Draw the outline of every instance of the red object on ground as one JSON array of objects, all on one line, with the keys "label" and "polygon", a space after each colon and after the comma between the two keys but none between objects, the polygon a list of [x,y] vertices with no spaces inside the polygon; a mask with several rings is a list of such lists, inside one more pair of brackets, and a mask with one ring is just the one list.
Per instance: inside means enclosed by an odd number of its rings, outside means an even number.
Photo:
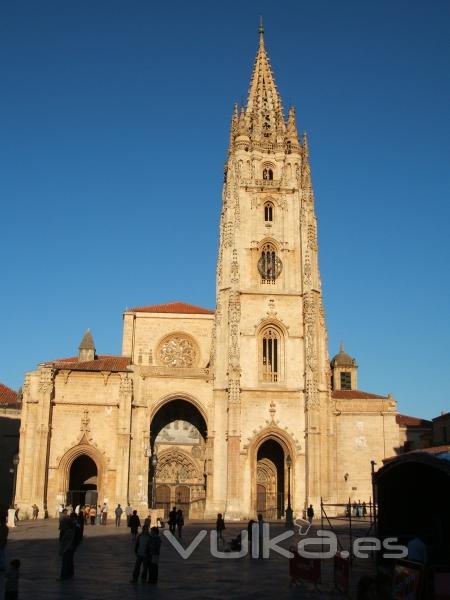
[{"label": "red object on ground", "polygon": [[293,551],[294,557],[289,560],[289,576],[294,579],[299,579],[317,584],[321,575],[321,563],[320,559],[306,558],[299,555],[297,551]]}]

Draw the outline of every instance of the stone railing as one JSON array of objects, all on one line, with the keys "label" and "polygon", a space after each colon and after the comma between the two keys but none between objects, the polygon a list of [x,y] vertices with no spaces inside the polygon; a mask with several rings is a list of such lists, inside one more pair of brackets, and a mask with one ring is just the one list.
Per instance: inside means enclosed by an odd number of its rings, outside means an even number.
[{"label": "stone railing", "polygon": [[241,179],[241,184],[245,186],[255,186],[269,188],[279,188],[282,184],[281,180],[254,179]]},{"label": "stone railing", "polygon": [[156,366],[142,366],[140,369],[140,373],[143,378],[154,377],[186,378],[203,379],[208,380],[210,377],[210,368],[184,367]]}]

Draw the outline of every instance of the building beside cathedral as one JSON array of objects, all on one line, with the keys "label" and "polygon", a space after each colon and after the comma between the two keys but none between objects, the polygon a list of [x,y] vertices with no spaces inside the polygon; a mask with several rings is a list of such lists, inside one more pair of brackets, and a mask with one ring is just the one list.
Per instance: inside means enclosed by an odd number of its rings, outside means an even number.
[{"label": "building beside cathedral", "polygon": [[[92,334],[86,331],[76,356],[41,363],[36,371],[25,374],[16,501],[25,513],[33,503],[46,508],[52,517],[58,504],[84,502],[87,494],[111,505],[131,503],[138,510],[148,506],[154,493],[157,506],[166,510],[171,505],[181,506],[191,518],[212,518],[220,511],[228,519],[250,518],[261,512],[268,518],[283,517],[290,489],[293,512],[300,516],[308,504],[345,503],[350,499],[369,501],[372,495],[371,465],[397,453],[407,437],[399,422],[396,403],[391,397],[358,391],[357,362],[342,349],[330,362],[318,260],[317,224],[306,134],[300,140],[293,107],[285,118],[261,32],[246,106],[234,108],[225,173],[216,277],[216,307],[214,311],[180,302],[137,307],[124,312],[122,355],[116,356],[97,354]],[[152,466],[151,456],[157,456],[157,467]]]}]

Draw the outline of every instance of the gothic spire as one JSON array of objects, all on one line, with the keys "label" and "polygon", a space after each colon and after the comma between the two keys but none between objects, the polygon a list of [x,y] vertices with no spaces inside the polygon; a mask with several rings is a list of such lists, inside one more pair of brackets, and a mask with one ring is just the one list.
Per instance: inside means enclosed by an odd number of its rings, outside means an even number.
[{"label": "gothic spire", "polygon": [[264,29],[261,22],[259,30],[259,46],[255,61],[250,84],[246,112],[253,126],[255,124],[259,134],[266,138],[276,133],[277,127],[284,126],[284,120],[281,99],[277,89],[267,53],[265,48],[264,37]]}]

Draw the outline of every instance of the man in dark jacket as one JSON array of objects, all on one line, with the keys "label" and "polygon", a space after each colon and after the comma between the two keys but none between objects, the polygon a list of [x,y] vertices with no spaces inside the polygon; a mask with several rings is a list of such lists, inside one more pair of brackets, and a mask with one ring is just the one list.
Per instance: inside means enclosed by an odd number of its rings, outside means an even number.
[{"label": "man in dark jacket", "polygon": [[129,525],[131,531],[132,541],[136,540],[136,535],[137,537],[138,530],[141,525],[139,517],[137,514],[137,510],[134,510],[133,513],[130,518]]},{"label": "man in dark jacket", "polygon": [[159,558],[160,554],[161,540],[158,527],[152,527],[149,541],[148,550],[149,550],[148,557],[148,582],[152,584],[156,584],[158,580]]},{"label": "man in dark jacket", "polygon": [[169,517],[168,521],[169,525],[169,529],[172,534],[175,534],[176,525],[177,517],[177,511],[175,505],[172,510],[169,513]]}]

